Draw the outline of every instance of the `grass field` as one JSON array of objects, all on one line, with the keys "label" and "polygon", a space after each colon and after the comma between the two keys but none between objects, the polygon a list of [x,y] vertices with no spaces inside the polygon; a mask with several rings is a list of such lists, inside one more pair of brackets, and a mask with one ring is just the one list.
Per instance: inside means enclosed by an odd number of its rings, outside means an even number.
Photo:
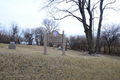
[{"label": "grass field", "polygon": [[69,50],[66,51],[66,56],[62,56],[62,52],[61,50],[53,49],[50,47],[47,48],[48,55],[43,55],[43,47],[41,46],[35,46],[21,45],[17,45],[15,50],[13,49],[8,49],[8,45],[6,44],[0,44],[0,80],[120,80],[120,57],[116,57],[105,55],[100,55],[100,57],[88,56],[86,56],[82,55],[86,52],[81,52],[77,51]]}]

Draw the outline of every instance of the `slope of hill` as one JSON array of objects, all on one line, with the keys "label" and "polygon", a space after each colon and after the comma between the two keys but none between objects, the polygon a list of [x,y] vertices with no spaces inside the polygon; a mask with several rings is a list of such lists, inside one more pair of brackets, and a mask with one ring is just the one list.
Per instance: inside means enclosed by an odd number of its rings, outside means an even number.
[{"label": "slope of hill", "polygon": [[48,55],[43,55],[43,47],[41,46],[35,46],[21,45],[17,45],[16,49],[8,49],[8,45],[6,44],[0,44],[0,80],[120,80],[120,57],[115,57],[100,55],[100,57],[88,56],[83,56],[84,52],[75,51],[71,50],[66,51],[66,56],[61,56],[62,52],[61,50],[53,49],[50,47],[47,48]]}]

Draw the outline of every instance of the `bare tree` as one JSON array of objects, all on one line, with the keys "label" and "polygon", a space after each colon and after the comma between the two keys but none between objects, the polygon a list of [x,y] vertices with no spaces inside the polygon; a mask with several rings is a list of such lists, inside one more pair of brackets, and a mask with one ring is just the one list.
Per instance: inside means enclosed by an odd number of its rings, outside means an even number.
[{"label": "bare tree", "polygon": [[75,18],[82,23],[85,31],[83,32],[85,32],[88,45],[88,48],[89,54],[93,54],[94,52],[93,38],[92,33],[92,20],[96,17],[93,17],[93,13],[94,9],[99,9],[99,17],[98,15],[99,20],[98,27],[96,45],[95,49],[96,53],[98,53],[98,49],[100,34],[101,26],[103,18],[103,13],[106,8],[109,9],[107,8],[111,9],[110,8],[114,9],[112,8],[112,4],[116,2],[116,0],[95,0],[95,2],[92,6],[92,4],[94,0],[45,0],[44,6],[45,5],[42,9],[43,9],[47,8],[52,17],[56,20],[61,20],[67,17],[71,16]]},{"label": "bare tree", "polygon": [[4,39],[7,35],[7,31],[6,31],[4,26],[3,28],[1,24],[0,26],[0,42],[3,42]]},{"label": "bare tree", "polygon": [[110,1],[108,0],[106,3],[105,5],[104,2],[105,4],[105,0],[100,0],[100,8],[99,6],[100,13],[98,26],[97,37],[96,41],[95,52],[98,53],[98,48],[100,39],[101,27],[102,22],[103,18],[103,13],[105,9],[111,9],[116,10],[116,9],[112,7],[112,3],[113,5],[116,1],[117,0],[112,0]]},{"label": "bare tree", "polygon": [[17,23],[16,22],[12,22],[11,25],[9,32],[9,35],[10,41],[14,41],[16,37],[16,36],[19,32],[19,28]]},{"label": "bare tree", "polygon": [[24,33],[24,39],[27,43],[28,42],[29,45],[33,45],[32,44],[34,38],[33,37],[34,33],[33,29],[30,30],[29,28],[25,30]]},{"label": "bare tree", "polygon": [[71,48],[71,49],[78,50],[86,51],[88,47],[86,41],[85,36],[70,36],[70,38],[68,40],[69,44]]},{"label": "bare tree", "polygon": [[69,37],[66,36],[65,39],[66,47],[66,51],[69,44]]},{"label": "bare tree", "polygon": [[23,41],[23,36],[22,38],[24,31],[19,29],[19,33],[17,34],[16,35],[16,41],[19,45],[20,43],[21,42]]},{"label": "bare tree", "polygon": [[45,27],[48,33],[52,33],[53,30],[59,31],[60,30],[59,26],[59,22],[58,22],[54,20],[44,19],[42,23]]},{"label": "bare tree", "polygon": [[44,37],[45,29],[44,27],[40,27],[36,28],[34,32],[35,34],[35,39],[38,46],[38,43],[40,43],[40,45],[43,45],[43,41]]},{"label": "bare tree", "polygon": [[[108,48],[108,53],[111,53],[111,47],[114,42],[119,41],[120,33],[120,26],[118,26],[114,24],[115,25],[112,25],[104,26],[104,29],[102,33],[102,39],[104,42],[105,40],[104,45],[107,44]],[[105,49],[105,46],[104,47]]]}]

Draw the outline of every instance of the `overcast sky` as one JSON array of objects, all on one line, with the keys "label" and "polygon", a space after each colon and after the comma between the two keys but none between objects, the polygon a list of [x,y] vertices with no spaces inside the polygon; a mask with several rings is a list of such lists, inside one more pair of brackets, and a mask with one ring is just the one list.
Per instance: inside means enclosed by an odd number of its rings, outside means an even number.
[{"label": "overcast sky", "polygon": [[[39,12],[40,7],[39,2],[40,1],[32,0],[0,0],[0,23],[7,28],[9,28],[12,21],[13,21],[17,22],[19,26],[23,29],[28,28],[35,28],[43,25],[42,24],[43,19],[49,17],[45,14],[44,10],[43,12]],[[60,22],[61,26],[60,24],[60,28],[61,30],[60,32],[61,34],[64,29],[66,35],[84,35],[84,30],[82,24],[74,18],[67,18],[61,21]],[[120,14],[116,12],[114,12],[110,13],[112,12],[109,13],[108,11],[109,17],[107,17],[107,19],[103,21],[103,25],[105,23],[119,23],[120,21]],[[95,21],[95,26],[97,26],[96,22]]]}]

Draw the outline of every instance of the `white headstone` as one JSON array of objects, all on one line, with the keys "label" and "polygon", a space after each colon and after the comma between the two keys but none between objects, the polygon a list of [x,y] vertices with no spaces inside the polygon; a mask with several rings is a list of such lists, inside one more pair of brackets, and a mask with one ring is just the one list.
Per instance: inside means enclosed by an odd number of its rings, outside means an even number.
[{"label": "white headstone", "polygon": [[59,45],[58,50],[62,50],[61,45],[60,47]]}]

